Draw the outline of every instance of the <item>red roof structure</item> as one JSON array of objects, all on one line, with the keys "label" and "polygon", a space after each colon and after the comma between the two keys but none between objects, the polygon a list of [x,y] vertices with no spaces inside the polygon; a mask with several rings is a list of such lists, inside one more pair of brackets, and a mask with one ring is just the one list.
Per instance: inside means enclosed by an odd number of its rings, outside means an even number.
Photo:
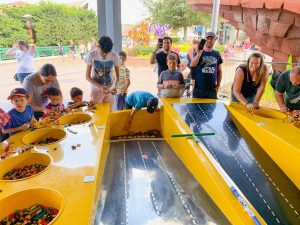
[{"label": "red roof structure", "polygon": [[[227,20],[232,25],[238,29],[244,30],[250,38],[250,40],[262,47],[262,52],[263,52],[273,57],[273,61],[282,62],[287,62],[290,53],[293,58],[293,62],[298,62],[300,55],[300,1],[288,0],[221,0],[220,10],[219,15]],[[212,12],[213,0],[187,0],[190,5],[197,10],[205,12]],[[286,65],[274,65],[273,68],[279,71],[283,71]]]}]

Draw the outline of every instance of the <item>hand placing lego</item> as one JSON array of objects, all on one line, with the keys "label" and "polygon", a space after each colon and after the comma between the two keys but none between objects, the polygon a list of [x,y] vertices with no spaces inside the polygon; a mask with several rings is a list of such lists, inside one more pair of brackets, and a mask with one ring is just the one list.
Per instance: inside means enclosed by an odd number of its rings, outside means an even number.
[{"label": "hand placing lego", "polygon": [[115,87],[109,92],[113,95],[114,95],[118,92],[117,91]]},{"label": "hand placing lego", "polygon": [[102,86],[102,89],[103,93],[107,94],[111,92],[110,91],[108,87],[106,86]]},{"label": "hand placing lego", "polygon": [[173,83],[172,86],[174,89],[178,89],[178,87],[179,87],[177,83]]}]

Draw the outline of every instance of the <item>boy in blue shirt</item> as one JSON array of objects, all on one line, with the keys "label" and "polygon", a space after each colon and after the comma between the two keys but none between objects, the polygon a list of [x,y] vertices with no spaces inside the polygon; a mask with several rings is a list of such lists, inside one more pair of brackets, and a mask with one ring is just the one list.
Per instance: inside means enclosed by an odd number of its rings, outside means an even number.
[{"label": "boy in blue shirt", "polygon": [[8,96],[8,100],[12,100],[11,101],[14,106],[15,107],[8,112],[8,113],[10,117],[10,121],[2,128],[2,133],[9,133],[10,136],[19,131],[25,130],[27,129],[37,121],[34,117],[34,113],[32,107],[28,104],[29,100],[29,96],[26,90],[22,88],[16,88],[11,91],[9,98]]},{"label": "boy in blue shirt", "polygon": [[151,93],[144,91],[135,91],[127,96],[125,100],[126,104],[126,109],[132,109],[131,114],[126,127],[126,130],[129,131],[131,126],[132,121],[136,112],[145,107],[147,108],[147,112],[149,113],[153,113],[157,108],[158,104],[158,99],[151,94]]}]

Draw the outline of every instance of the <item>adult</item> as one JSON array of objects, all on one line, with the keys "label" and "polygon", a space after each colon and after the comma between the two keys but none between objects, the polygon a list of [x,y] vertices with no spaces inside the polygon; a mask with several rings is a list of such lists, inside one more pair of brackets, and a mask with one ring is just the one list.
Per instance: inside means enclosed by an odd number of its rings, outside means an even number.
[{"label": "adult", "polygon": [[[160,42],[158,42],[155,49],[152,53],[152,55],[150,59],[150,64],[154,64],[157,63],[158,67],[158,78],[160,74],[163,71],[168,69],[167,61],[167,57],[170,52],[171,52],[177,55],[177,65],[178,67],[180,63],[180,59],[177,53],[173,51],[171,51],[172,41],[172,39],[171,38],[166,36],[166,37],[163,38],[163,42],[162,46]],[[162,47],[162,51],[158,51],[161,49]]]},{"label": "adult", "polygon": [[193,38],[192,45],[188,50],[187,55],[187,59],[188,61],[187,66],[190,67],[190,64],[192,60],[197,54],[197,50],[199,42],[198,40],[194,39]]},{"label": "adult", "polygon": [[[112,51],[113,43],[110,37],[106,36],[102,36],[99,40],[99,48],[96,49],[89,52],[85,58],[85,63],[87,64],[86,71],[86,78],[91,84],[91,99],[97,104],[107,102],[111,102],[111,110],[114,100],[114,96],[112,96],[116,94],[116,85],[119,80],[119,66],[122,65],[118,55],[116,52]],[[112,70],[115,69],[116,78],[114,83],[113,77]]]},{"label": "adult", "polygon": [[35,54],[36,46],[33,44],[27,44],[27,42],[23,40],[18,40],[13,46],[13,47],[9,49],[6,53],[6,56],[14,57],[17,61],[17,68],[16,75],[21,84],[23,83],[24,78],[31,74],[35,72],[35,67],[33,61],[34,56]]},{"label": "adult", "polygon": [[287,112],[295,110],[296,114],[300,115],[300,66],[296,66],[290,70],[284,72],[280,75],[276,84],[276,89],[275,94],[276,100],[282,112]]},{"label": "adult", "polygon": [[253,110],[259,108],[259,103],[262,96],[264,92],[268,77],[269,73],[268,67],[264,63],[263,56],[259,53],[252,53],[247,60],[246,64],[242,64],[237,67],[235,74],[235,76],[232,87],[232,95],[231,99],[235,102],[239,102],[246,106],[249,110]]},{"label": "adult", "polygon": [[86,51],[86,48],[83,42],[84,41],[81,41],[78,48],[78,51],[83,62],[84,58],[84,55]]},{"label": "adult", "polygon": [[216,34],[212,32],[209,32],[205,34],[206,41],[203,47],[203,41],[200,41],[199,46],[197,50],[197,54],[194,58],[191,63],[192,71],[193,97],[196,98],[208,98],[217,99],[217,93],[219,89],[221,83],[222,75],[222,65],[223,61],[219,53],[213,49],[214,44],[217,38]]},{"label": "adult", "polygon": [[71,38],[69,48],[69,53],[73,60],[74,62],[76,59],[75,55],[76,51],[75,45],[73,40]]},{"label": "adult", "polygon": [[51,64],[46,64],[41,67],[40,71],[37,72],[30,75],[25,78],[23,84],[23,88],[28,92],[29,96],[30,103],[34,111],[34,115],[37,120],[39,120],[42,116],[45,110],[45,106],[47,105],[49,100],[48,99],[47,91],[50,87],[54,87],[60,89],[60,87],[57,79],[57,75],[55,67]]},{"label": "adult", "polygon": [[132,109],[131,113],[126,126],[126,130],[128,131],[130,130],[133,119],[136,113],[143,108],[147,107],[147,111],[148,113],[152,113],[157,109],[158,103],[158,99],[151,94],[151,93],[144,91],[135,91],[127,96],[125,100],[126,104],[126,109]]}]

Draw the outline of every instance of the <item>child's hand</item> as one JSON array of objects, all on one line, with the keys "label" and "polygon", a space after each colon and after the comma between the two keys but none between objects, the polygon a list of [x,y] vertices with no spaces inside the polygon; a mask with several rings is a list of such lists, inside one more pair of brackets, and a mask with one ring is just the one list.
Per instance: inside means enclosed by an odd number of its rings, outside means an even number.
[{"label": "child's hand", "polygon": [[171,85],[167,83],[163,85],[165,89],[167,89],[171,87]]},{"label": "child's hand", "polygon": [[109,91],[108,87],[104,86],[102,86],[102,89],[103,93],[107,94],[110,93],[110,89]]},{"label": "child's hand", "polygon": [[29,128],[30,128],[30,122],[28,122],[26,123],[21,126],[20,125],[20,130],[25,130]]},{"label": "child's hand", "polygon": [[43,111],[43,112],[45,115],[49,115],[53,112],[50,110],[45,108]]},{"label": "child's hand", "polygon": [[113,95],[115,95],[117,92],[116,88],[114,88],[109,92]]},{"label": "child's hand", "polygon": [[81,104],[81,106],[88,106],[90,103],[86,101],[82,101]]},{"label": "child's hand", "polygon": [[175,82],[172,86],[173,88],[178,89],[178,84],[176,83]]},{"label": "child's hand", "polygon": [[70,113],[71,111],[71,109],[67,108],[66,107],[64,111],[67,113]]}]

